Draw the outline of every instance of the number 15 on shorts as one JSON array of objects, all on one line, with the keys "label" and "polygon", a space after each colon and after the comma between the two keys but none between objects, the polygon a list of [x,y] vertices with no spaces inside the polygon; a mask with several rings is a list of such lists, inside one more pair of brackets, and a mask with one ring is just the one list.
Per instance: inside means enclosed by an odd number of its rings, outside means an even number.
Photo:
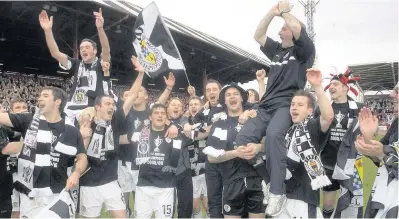
[{"label": "number 15 on shorts", "polygon": [[162,205],[163,209],[163,214],[166,216],[168,216],[172,214],[172,205]]}]

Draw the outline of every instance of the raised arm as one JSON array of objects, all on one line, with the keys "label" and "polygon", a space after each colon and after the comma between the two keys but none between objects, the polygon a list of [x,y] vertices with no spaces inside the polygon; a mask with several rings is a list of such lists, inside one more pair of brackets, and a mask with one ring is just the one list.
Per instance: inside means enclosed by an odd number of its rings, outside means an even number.
[{"label": "raised arm", "polygon": [[307,72],[307,79],[316,93],[318,103],[321,115],[320,116],[320,123],[322,132],[327,132],[334,118],[334,112],[330,102],[322,86],[322,74],[319,70],[315,69],[308,69]]},{"label": "raised arm", "polygon": [[297,18],[289,13],[291,11],[292,7],[289,2],[290,1],[280,1],[278,5],[278,10],[280,11],[280,15],[284,20],[288,28],[292,31],[293,35],[296,40],[299,39],[301,32],[301,24]]},{"label": "raised arm", "polygon": [[379,122],[376,116],[372,114],[371,110],[365,107],[363,107],[360,111],[358,116],[359,120],[359,126],[362,136],[364,139],[366,143],[370,143],[371,140],[375,140],[375,139],[378,134]]},{"label": "raised arm", "polygon": [[50,52],[52,57],[56,59],[61,65],[66,66],[68,65],[68,56],[65,54],[59,51],[59,49],[53,35],[52,29],[53,21],[53,16],[49,17],[51,18],[49,19],[47,12],[43,9],[39,16],[39,21],[42,28],[44,30],[47,46]]},{"label": "raised arm", "polygon": [[175,84],[175,78],[173,73],[171,71],[168,76],[168,78],[164,77],[165,82],[166,86],[165,90],[164,91],[158,99],[157,103],[166,104],[167,100],[168,100],[173,88]]},{"label": "raised arm", "polygon": [[109,42],[103,27],[104,23],[104,19],[102,15],[102,10],[100,7],[99,12],[93,12],[94,15],[96,19],[95,23],[96,25],[99,36],[100,43],[101,45],[101,49],[102,53],[101,54],[102,60],[104,60],[106,62],[110,62],[110,47]]},{"label": "raised arm", "polygon": [[263,96],[266,90],[265,85],[266,73],[267,72],[263,69],[256,71],[256,77],[258,82],[259,90],[259,98],[260,100]]},{"label": "raised arm", "polygon": [[88,107],[80,114],[78,119],[80,127],[80,132],[82,136],[83,141],[83,145],[86,150],[87,150],[88,147],[91,140],[91,139],[93,132],[91,128],[92,119],[95,117],[95,111],[94,107]]},{"label": "raised arm", "polygon": [[274,5],[269,11],[263,19],[262,19],[257,28],[254,35],[254,39],[261,45],[259,46],[264,46],[266,42],[267,38],[266,33],[269,25],[273,19],[274,17],[279,15],[279,12],[278,5]]},{"label": "raised arm", "polygon": [[129,112],[132,107],[134,100],[136,100],[137,97],[141,87],[144,75],[144,69],[142,65],[139,62],[137,58],[138,57],[132,56],[131,60],[134,66],[135,66],[135,70],[138,71],[138,75],[131,88],[129,91],[129,95],[125,102],[123,106],[124,115],[127,116]]},{"label": "raised arm", "polygon": [[110,63],[103,60],[101,62],[102,68],[104,75],[104,77],[109,79],[110,75]]},{"label": "raised arm", "polygon": [[187,90],[190,98],[194,96],[196,96],[196,91],[194,87],[190,85],[189,85]]}]

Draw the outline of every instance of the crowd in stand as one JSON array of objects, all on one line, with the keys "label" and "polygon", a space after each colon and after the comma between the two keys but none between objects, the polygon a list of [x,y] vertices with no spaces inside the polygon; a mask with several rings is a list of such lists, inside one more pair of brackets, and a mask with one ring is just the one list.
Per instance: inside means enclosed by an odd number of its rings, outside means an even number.
[{"label": "crowd in stand", "polygon": [[35,105],[38,96],[43,87],[49,86],[53,86],[61,88],[69,92],[71,85],[70,80],[56,79],[40,78],[29,75],[15,73],[11,74],[4,74],[4,73],[0,75],[0,89],[1,91],[0,96],[4,110],[8,111],[12,100],[17,98],[21,98],[27,101],[29,110]]},{"label": "crowd in stand", "polygon": [[[24,74],[16,73],[9,74],[5,73],[0,74],[0,90],[2,91],[0,94],[1,103],[5,111],[9,111],[10,104],[13,99],[20,98],[27,100],[28,108],[31,109],[35,105],[38,95],[43,87],[49,86],[53,86],[61,88],[69,93],[71,86],[71,80],[65,80],[61,78],[42,78]],[[112,88],[115,93],[118,97],[122,97],[123,92],[130,87],[123,85],[114,84]],[[149,93],[149,99],[151,103],[155,102],[162,92],[160,90],[152,89],[148,89]],[[180,98],[183,102],[186,107],[189,99],[187,92],[174,92],[174,96]]]},{"label": "crowd in stand", "polygon": [[374,112],[378,115],[378,118],[380,122],[380,125],[390,125],[395,117],[393,111],[394,107],[394,103],[392,99],[390,98],[386,98],[382,99],[374,99],[366,100],[366,105]]}]

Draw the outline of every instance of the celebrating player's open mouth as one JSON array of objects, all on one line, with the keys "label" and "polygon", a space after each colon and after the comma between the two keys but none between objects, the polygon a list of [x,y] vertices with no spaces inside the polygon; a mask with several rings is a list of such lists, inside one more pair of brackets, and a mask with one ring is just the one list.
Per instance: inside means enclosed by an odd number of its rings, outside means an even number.
[{"label": "celebrating player's open mouth", "polygon": [[209,98],[209,100],[212,104],[213,103],[217,102],[217,100],[216,96],[211,95]]},{"label": "celebrating player's open mouth", "polygon": [[107,112],[109,116],[112,116],[114,112],[114,109],[109,109]]},{"label": "celebrating player's open mouth", "polygon": [[291,112],[291,116],[293,119],[293,120],[297,118],[298,115],[299,117],[299,113],[297,112]]},{"label": "celebrating player's open mouth", "polygon": [[229,100],[229,104],[232,108],[233,107],[237,106],[237,100],[235,99],[231,99],[233,100]]},{"label": "celebrating player's open mouth", "polygon": [[191,114],[194,115],[199,111],[194,107],[191,109]]}]

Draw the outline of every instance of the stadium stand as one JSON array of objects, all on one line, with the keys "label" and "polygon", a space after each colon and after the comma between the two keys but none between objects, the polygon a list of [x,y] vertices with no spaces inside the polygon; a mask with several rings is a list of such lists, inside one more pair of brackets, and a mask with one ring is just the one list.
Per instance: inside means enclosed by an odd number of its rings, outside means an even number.
[{"label": "stadium stand", "polygon": [[[64,78],[72,77],[61,70],[56,62],[50,55],[45,45],[44,35],[37,21],[37,15],[44,7],[53,9],[48,12],[50,16],[55,16],[53,28],[56,40],[61,51],[72,57],[78,57],[77,44],[84,38],[89,38],[99,43],[94,25],[89,25],[87,20],[92,18],[92,10],[102,6],[97,2],[90,1],[76,2],[69,1],[63,2],[38,2],[32,1],[16,2],[5,2],[0,9],[0,23],[7,32],[3,34],[5,40],[1,42],[0,61],[0,70],[7,71],[21,72],[38,75],[57,75]],[[269,63],[266,59],[255,56],[227,43],[174,21],[165,18],[184,62],[187,74],[192,86],[197,87],[197,95],[202,95],[203,82],[208,78],[218,79],[223,85],[234,81],[244,83],[254,79],[256,69],[264,68]],[[103,6],[103,13],[107,21],[105,28],[111,45],[112,69],[111,77],[120,84],[130,85],[135,75],[132,70],[132,65],[129,60],[131,56],[135,54],[132,44],[132,37],[131,32],[136,18],[134,14],[128,13],[125,9],[138,12],[140,8],[135,8],[126,2],[121,2],[123,9]],[[175,91],[186,89],[188,85],[186,77],[182,75],[177,77]],[[161,85],[160,90],[164,89],[162,76],[156,79],[146,77],[143,84],[152,84]]]}]

